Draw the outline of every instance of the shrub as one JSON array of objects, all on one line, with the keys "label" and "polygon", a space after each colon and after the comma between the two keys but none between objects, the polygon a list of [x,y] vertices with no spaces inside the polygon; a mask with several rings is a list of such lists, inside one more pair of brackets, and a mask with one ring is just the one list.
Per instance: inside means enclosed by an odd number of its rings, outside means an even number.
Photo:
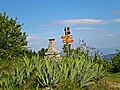
[{"label": "shrub", "polygon": [[116,55],[111,58],[111,71],[114,72],[120,72],[120,51],[118,49]]}]

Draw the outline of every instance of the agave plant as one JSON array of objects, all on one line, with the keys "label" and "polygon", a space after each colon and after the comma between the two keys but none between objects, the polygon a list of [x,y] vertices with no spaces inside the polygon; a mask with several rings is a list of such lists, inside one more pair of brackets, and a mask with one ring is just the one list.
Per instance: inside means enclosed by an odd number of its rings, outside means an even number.
[{"label": "agave plant", "polygon": [[25,83],[25,78],[24,80],[25,74],[25,70],[23,66],[16,66],[15,73],[13,76],[14,79],[16,83],[16,85],[20,86],[21,85],[24,83]]},{"label": "agave plant", "polygon": [[[57,61],[53,59],[41,59],[38,54],[37,56],[33,56],[32,58],[28,58],[27,56],[23,57],[23,62],[19,64],[15,67],[15,73],[10,76],[10,77],[3,75],[4,73],[0,71],[0,86],[7,90],[14,89],[14,87],[18,86],[18,88],[24,84],[27,84],[26,80],[27,81],[31,79],[31,76],[34,71],[35,72],[34,74],[35,78],[37,81],[38,82],[34,83],[36,87],[36,89],[39,89],[40,86],[50,88],[52,88],[57,85],[59,86],[60,85],[59,81],[64,79],[65,80],[69,79],[71,81],[75,83],[81,88],[82,88],[89,85],[89,84],[93,83],[93,80],[98,80],[102,78],[105,72],[103,69],[103,66],[94,62],[91,61],[93,60],[86,60],[85,56],[83,55],[74,55],[74,57],[63,57],[61,60]],[[91,59],[93,58],[88,58]]]},{"label": "agave plant", "polygon": [[57,83],[60,79],[62,75],[62,73],[61,71],[60,73],[61,69],[58,64],[59,63],[53,60],[42,60],[44,61],[40,61],[39,66],[35,66],[37,67],[37,70],[36,75],[38,80],[41,86],[42,85],[44,87],[52,87],[57,84]]},{"label": "agave plant", "polygon": [[59,61],[61,62],[60,65],[62,68],[62,72],[64,76],[65,79],[70,78],[70,80],[74,82],[79,84],[79,88],[80,86],[81,88],[87,86],[92,83],[93,79],[100,77],[98,78],[100,78],[102,74],[104,74],[103,72],[106,72],[104,71],[103,70],[103,67],[99,67],[98,64],[94,63],[90,61],[79,58],[74,59],[72,58],[64,58],[64,60]]},{"label": "agave plant", "polygon": [[95,74],[95,78],[94,76],[95,80],[99,80],[104,77],[104,76],[106,72],[107,71],[102,69],[104,69],[103,65],[96,64],[96,67],[98,68],[94,68],[94,70],[96,73]]},{"label": "agave plant", "polygon": [[30,59],[25,55],[25,57],[23,57],[24,64],[23,62],[24,66],[24,67],[27,79],[28,78],[30,78],[30,74],[31,74],[34,68],[34,66],[32,60]]},{"label": "agave plant", "polygon": [[3,89],[4,90],[14,90],[15,84],[14,85],[14,80],[11,74],[10,76],[9,76],[3,73],[1,78],[0,81],[0,85]]}]

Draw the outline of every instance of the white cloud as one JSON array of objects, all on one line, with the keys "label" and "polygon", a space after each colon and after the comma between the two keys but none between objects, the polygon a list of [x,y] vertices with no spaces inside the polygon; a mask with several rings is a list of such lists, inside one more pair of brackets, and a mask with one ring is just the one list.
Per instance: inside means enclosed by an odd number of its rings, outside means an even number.
[{"label": "white cloud", "polygon": [[65,26],[69,25],[67,26],[71,25],[69,26],[77,25],[81,25],[82,24],[87,25],[92,24],[90,25],[95,24],[95,25],[98,24],[107,24],[108,22],[108,21],[100,19],[94,19],[88,18],[90,19],[73,19],[61,20],[57,20],[52,22],[46,23],[48,24],[43,24],[39,25],[40,27],[53,26],[58,26],[65,25],[63,26],[67,25]]},{"label": "white cloud", "polygon": [[73,30],[96,30],[96,28],[76,28]]},{"label": "white cloud", "polygon": [[48,43],[48,39],[46,38],[41,38],[39,35],[35,34],[30,34],[32,35],[28,35],[27,39],[28,43],[28,46],[26,47],[30,47],[30,49],[37,51],[42,48],[47,48]]},{"label": "white cloud", "polygon": [[57,22],[60,24],[67,24],[70,25],[68,24],[73,25],[86,24],[106,24],[108,22],[106,20],[98,19],[71,19],[69,20],[58,20]]},{"label": "white cloud", "polygon": [[40,38],[36,35],[28,35],[27,37],[27,41],[29,41],[38,39]]},{"label": "white cloud", "polygon": [[104,36],[109,37],[114,37],[114,34],[108,33]]},{"label": "white cloud", "polygon": [[48,39],[46,38],[42,38],[40,37],[36,34],[31,34],[33,35],[28,35],[27,39],[28,43],[33,44],[38,44],[44,41],[48,41]]},{"label": "white cloud", "polygon": [[120,18],[116,18],[116,19],[111,20],[114,22],[120,23],[118,22],[120,22]]}]

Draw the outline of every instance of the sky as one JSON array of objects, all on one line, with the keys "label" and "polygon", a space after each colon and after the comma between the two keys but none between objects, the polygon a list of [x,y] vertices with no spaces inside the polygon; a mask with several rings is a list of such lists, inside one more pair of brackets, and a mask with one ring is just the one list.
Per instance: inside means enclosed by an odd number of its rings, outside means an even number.
[{"label": "sky", "polygon": [[17,17],[18,18],[17,22],[25,24],[22,27],[22,31],[27,33],[28,48],[29,47],[31,47],[31,49],[37,51],[41,49],[42,48],[47,48],[49,43],[48,39],[51,38],[55,38],[56,44],[60,51],[63,45],[62,40],[60,37],[64,34],[64,30],[65,26],[69,26],[71,30],[71,34],[73,35],[74,43],[72,43],[72,47],[76,47],[77,43],[78,45],[79,38],[84,40],[87,44],[101,50],[102,54],[110,54],[115,52],[115,49],[120,49],[120,0],[0,0],[0,13],[6,12],[8,16],[13,18]]}]

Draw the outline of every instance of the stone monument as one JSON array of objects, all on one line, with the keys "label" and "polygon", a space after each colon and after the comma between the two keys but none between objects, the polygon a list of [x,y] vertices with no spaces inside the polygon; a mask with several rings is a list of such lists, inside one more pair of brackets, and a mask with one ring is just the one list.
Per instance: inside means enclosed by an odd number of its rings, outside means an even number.
[{"label": "stone monument", "polygon": [[45,54],[47,57],[52,58],[52,57],[57,59],[57,61],[60,57],[60,54],[55,43],[55,39],[49,39],[49,43],[47,52]]}]

